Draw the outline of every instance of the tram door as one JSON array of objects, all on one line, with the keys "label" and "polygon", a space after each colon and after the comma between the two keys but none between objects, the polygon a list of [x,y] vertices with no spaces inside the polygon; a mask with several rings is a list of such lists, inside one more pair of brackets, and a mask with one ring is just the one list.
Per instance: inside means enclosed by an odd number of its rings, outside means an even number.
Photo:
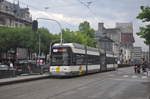
[{"label": "tram door", "polygon": [[106,55],[105,54],[101,54],[100,57],[100,63],[101,67],[100,70],[102,71],[106,71],[107,69],[106,59]]}]

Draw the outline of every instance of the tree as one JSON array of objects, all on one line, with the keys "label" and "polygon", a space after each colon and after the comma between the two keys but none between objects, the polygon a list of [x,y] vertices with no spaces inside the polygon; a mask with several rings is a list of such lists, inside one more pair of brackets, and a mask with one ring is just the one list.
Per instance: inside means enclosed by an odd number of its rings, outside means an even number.
[{"label": "tree", "polygon": [[42,52],[46,55],[49,53],[50,43],[52,41],[52,37],[53,37],[51,33],[46,29],[44,28],[40,28],[38,31],[39,34],[40,32],[41,46],[41,52]]},{"label": "tree", "polygon": [[62,31],[63,37],[63,41],[69,43],[73,42],[75,38],[76,39],[75,37],[74,39],[74,31],[70,31],[70,29],[63,29]]},{"label": "tree", "polygon": [[95,34],[95,30],[90,27],[90,23],[86,21],[82,22],[84,23],[80,23],[79,28],[79,30],[80,32],[85,34],[91,38],[94,38]]},{"label": "tree", "polygon": [[[145,39],[144,43],[145,41],[145,44],[149,45],[149,58],[150,56],[150,24],[149,24],[144,27],[140,27],[140,32],[139,32],[136,34],[140,36],[140,37]],[[142,20],[144,22],[150,22],[150,7],[148,6],[143,7],[145,6],[141,6],[141,8],[142,12],[138,14],[140,15],[137,16],[137,18]],[[149,61],[150,63],[150,58]]]},{"label": "tree", "polygon": [[17,50],[15,49],[19,47],[23,48],[27,48],[29,51],[29,53],[33,53],[34,52],[38,53],[38,45],[39,35],[40,33],[41,41],[41,50],[43,54],[44,52],[45,56],[49,51],[50,42],[51,42],[53,36],[48,30],[44,28],[41,28],[37,31],[39,32],[33,32],[31,28],[12,28],[0,27],[0,53],[7,53],[10,49]]},{"label": "tree", "polygon": [[[149,45],[150,45],[150,24],[149,24],[144,27],[140,27],[140,32],[139,32],[136,34],[140,36],[140,37],[145,39],[145,43]],[[137,16],[137,18],[142,20],[144,22],[149,22],[150,20],[150,7],[146,6],[147,7],[141,6],[141,8],[142,12],[138,14],[140,15]]]}]

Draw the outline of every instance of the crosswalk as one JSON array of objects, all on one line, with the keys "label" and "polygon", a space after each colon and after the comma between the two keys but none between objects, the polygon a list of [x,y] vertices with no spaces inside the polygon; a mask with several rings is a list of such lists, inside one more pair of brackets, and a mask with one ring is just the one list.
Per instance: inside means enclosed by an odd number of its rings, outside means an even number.
[{"label": "crosswalk", "polygon": [[147,76],[146,74],[111,74],[109,75],[110,79],[112,79],[118,81],[123,81],[121,80],[126,81],[139,82],[143,82],[147,81],[145,82],[150,81],[150,75]]},{"label": "crosswalk", "polygon": [[123,75],[124,78],[131,78],[136,79],[134,78],[144,79],[148,79],[148,76],[144,75]]}]

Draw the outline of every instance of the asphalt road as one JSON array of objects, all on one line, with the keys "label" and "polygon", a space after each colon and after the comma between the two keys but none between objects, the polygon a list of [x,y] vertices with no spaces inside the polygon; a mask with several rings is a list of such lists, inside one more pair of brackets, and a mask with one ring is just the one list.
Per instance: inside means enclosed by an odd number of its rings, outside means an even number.
[{"label": "asphalt road", "polygon": [[132,68],[124,68],[122,69],[117,70],[119,71],[114,71],[102,73],[100,73],[84,76],[72,78],[51,78],[40,80],[29,82],[22,83],[11,85],[4,86],[0,87],[0,99],[150,99],[150,77],[148,77],[142,74],[138,75],[134,75]]}]

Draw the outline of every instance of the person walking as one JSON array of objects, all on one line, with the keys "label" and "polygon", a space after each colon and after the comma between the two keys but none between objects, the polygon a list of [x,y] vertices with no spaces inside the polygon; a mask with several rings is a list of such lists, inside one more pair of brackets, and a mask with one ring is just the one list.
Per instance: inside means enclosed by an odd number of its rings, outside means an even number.
[{"label": "person walking", "polygon": [[148,77],[148,62],[144,60],[143,59],[142,69],[143,73],[147,72],[146,73]]}]

